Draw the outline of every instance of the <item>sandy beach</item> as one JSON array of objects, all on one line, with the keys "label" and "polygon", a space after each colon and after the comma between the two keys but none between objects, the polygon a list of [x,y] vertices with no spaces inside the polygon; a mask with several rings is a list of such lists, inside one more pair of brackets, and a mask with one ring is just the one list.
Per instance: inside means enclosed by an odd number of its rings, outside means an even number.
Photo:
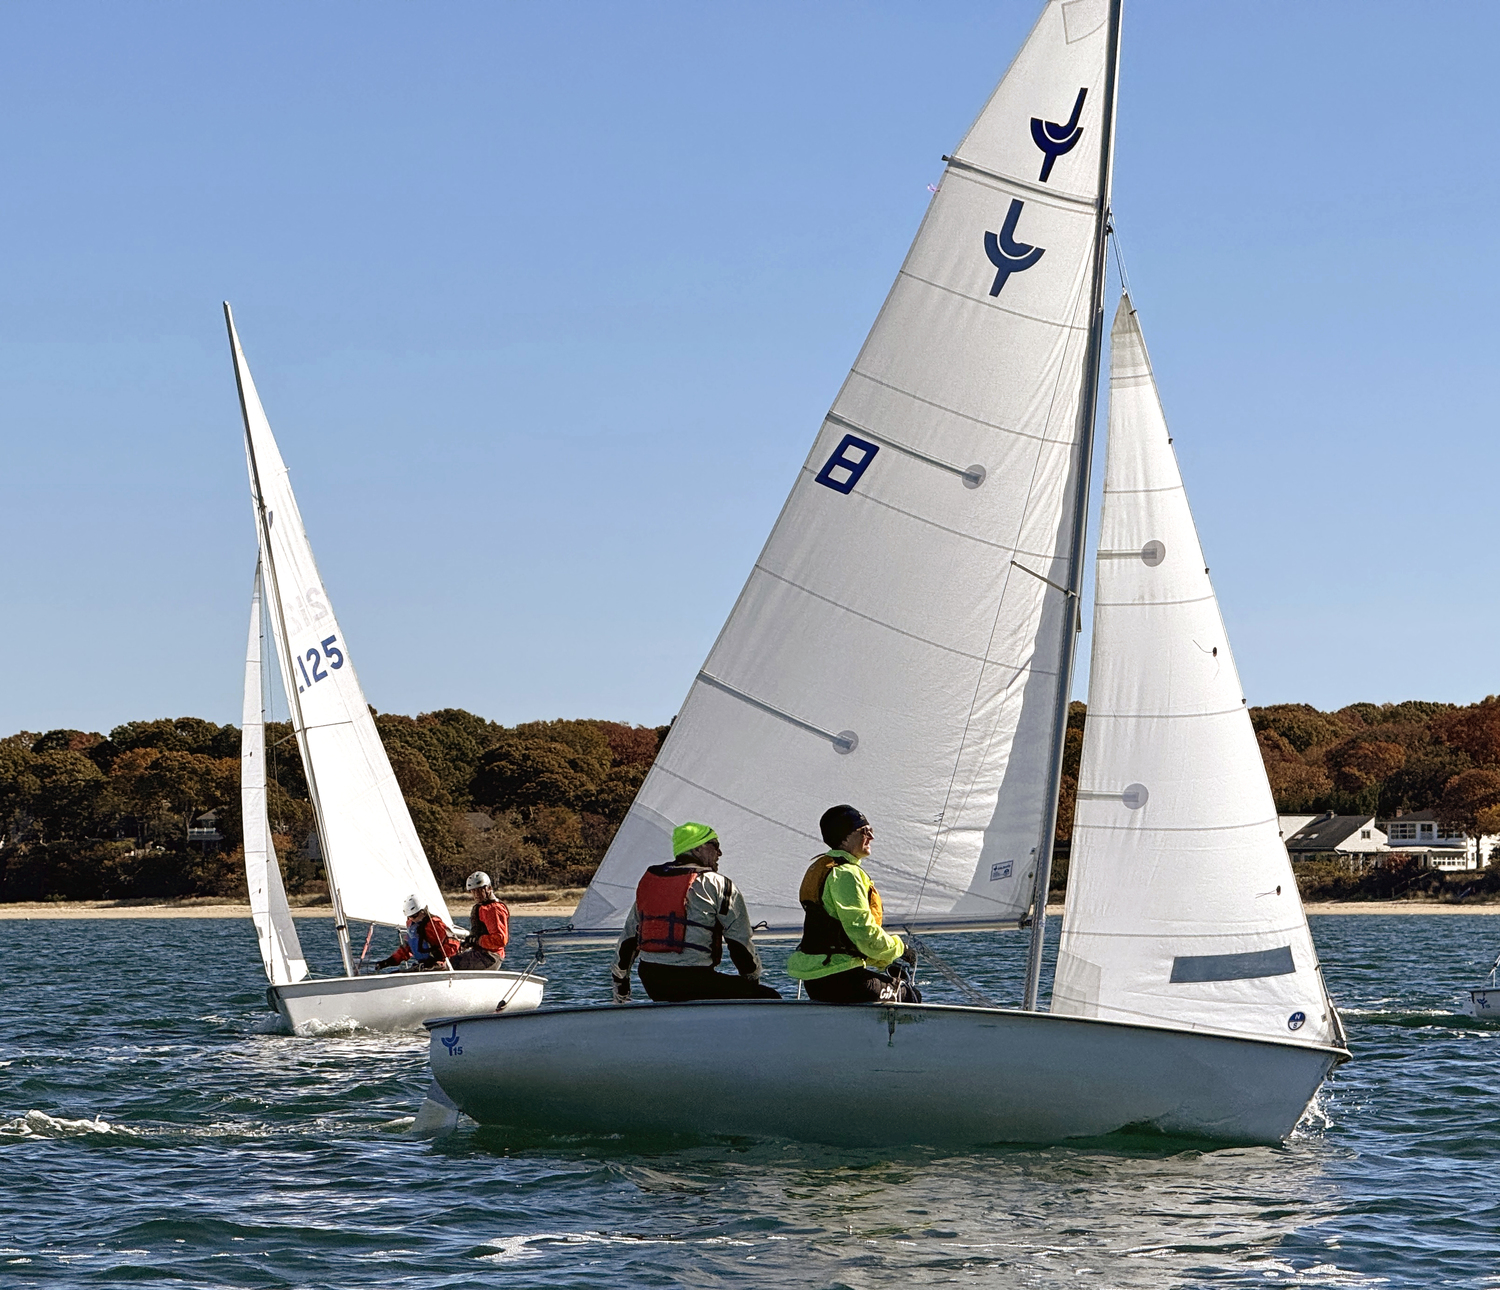
[{"label": "sandy beach", "polygon": [[[0,920],[206,919],[241,918],[249,920],[251,911],[248,904],[216,902],[212,900],[185,900],[158,904],[102,901],[74,902],[28,902],[0,904]],[[569,918],[576,907],[576,900],[535,902],[512,899],[507,902],[514,917]],[[333,910],[329,903],[293,907],[291,913],[298,919],[332,918]],[[451,894],[447,898],[451,909],[467,916],[469,901],[463,895]]]}]

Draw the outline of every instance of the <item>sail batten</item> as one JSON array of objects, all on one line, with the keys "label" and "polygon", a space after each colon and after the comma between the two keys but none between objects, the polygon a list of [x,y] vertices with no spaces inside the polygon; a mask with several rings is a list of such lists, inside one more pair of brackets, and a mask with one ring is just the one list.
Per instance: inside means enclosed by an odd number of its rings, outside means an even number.
[{"label": "sail batten", "polygon": [[1326,995],[1255,736],[1174,454],[1135,311],[1124,296],[1113,326],[1108,452],[1099,546],[1122,557],[1097,561],[1092,667],[1073,834],[1068,889],[1052,1003],[1054,1013],[1157,1023],[1320,1045],[1340,1042],[1337,1016]]},{"label": "sail batten", "polygon": [[226,317],[245,425],[247,462],[280,671],[317,818],[320,842],[348,967],[346,920],[404,926],[403,901],[411,895],[451,924],[451,916],[427,860],[360,685],[350,650],[319,574],[284,463],[261,404],[226,305]]},{"label": "sail batten", "polygon": [[[1051,0],[1015,63],[955,152],[987,175],[950,166],[738,600],[577,914],[591,926],[619,926],[643,869],[670,856],[670,827],[687,819],[709,819],[756,922],[800,923],[796,886],[809,857],[823,847],[816,822],[829,805],[852,801],[871,817],[878,835],[871,866],[890,921],[920,915],[961,925],[1020,920],[1031,903],[1038,837],[1048,810],[1053,722],[1074,603],[1056,590],[1076,567],[1080,445],[1100,257],[1110,27],[1078,25],[1078,3],[1108,16],[1107,0]],[[1073,123],[1039,144],[1032,121]],[[1011,566],[1015,556],[1033,566],[1024,577]]]}]

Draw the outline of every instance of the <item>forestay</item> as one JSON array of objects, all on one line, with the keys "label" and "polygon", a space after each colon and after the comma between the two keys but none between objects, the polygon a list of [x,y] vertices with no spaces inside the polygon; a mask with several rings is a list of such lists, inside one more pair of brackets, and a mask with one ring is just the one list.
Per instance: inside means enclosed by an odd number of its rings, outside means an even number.
[{"label": "forestay", "polygon": [[1124,297],[1113,326],[1108,451],[1098,556],[1091,673],[1064,920],[1051,1009],[1057,1013],[1329,1044],[1340,1041],[1336,1014],[1328,1002],[1255,736],[1185,494],[1136,315]]},{"label": "forestay", "polygon": [[268,821],[262,666],[262,574],[259,560],[255,573],[245,671],[242,722],[241,787],[243,843],[249,901],[265,971],[272,985],[288,984],[301,980],[309,972],[288,906]]},{"label": "forestay", "polygon": [[1066,594],[1078,481],[1078,436],[1095,264],[1108,8],[1105,0],[1053,1],[954,156],[873,329],[822,427],[771,535],[574,921],[581,927],[619,926],[644,867],[668,857],[671,826],[692,818],[714,824],[755,919],[782,926],[801,923],[796,886],[809,857],[823,849],[816,822],[827,806],[848,800],[870,815],[878,837],[871,866],[891,922],[970,925],[1014,921],[1029,905],[1033,864],[1043,827],[1062,636],[1074,623]]},{"label": "forestay", "polygon": [[262,546],[267,597],[284,686],[317,815],[325,865],[345,919],[403,926],[402,902],[413,894],[448,923],[452,920],[427,861],[359,683],[350,651],[320,578],[283,461],[256,392],[227,305],[225,309],[244,416],[250,481]]}]

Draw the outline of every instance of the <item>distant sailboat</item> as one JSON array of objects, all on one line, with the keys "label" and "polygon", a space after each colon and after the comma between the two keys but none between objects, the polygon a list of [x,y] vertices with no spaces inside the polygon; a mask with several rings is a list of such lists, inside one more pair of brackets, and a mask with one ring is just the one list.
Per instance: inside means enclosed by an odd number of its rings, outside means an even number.
[{"label": "distant sailboat", "polygon": [[[282,458],[260,403],[226,304],[225,313],[245,427],[247,461],[260,550],[246,670],[242,776],[248,878],[271,1004],[297,1032],[350,1024],[379,1030],[412,1029],[431,1016],[461,1011],[536,1008],[542,997],[543,979],[510,971],[437,971],[360,975],[350,947],[350,920],[405,929],[402,905],[411,894],[452,927],[452,919],[422,848],[357,677],[349,650],[318,573]],[[261,698],[261,588],[316,821],[345,975],[311,979],[287,907],[266,818],[266,786]]]},{"label": "distant sailboat", "polygon": [[[1051,1140],[1138,1128],[1238,1141],[1275,1141],[1290,1132],[1330,1069],[1349,1054],[1324,987],[1129,302],[1115,327],[1109,458],[1091,692],[1063,954],[1050,1012],[1037,1009],[1043,927],[1077,629],[1092,440],[1104,328],[1104,270],[1120,17],[1119,0],[1051,0],[1006,76],[953,156],[907,259],[736,606],[575,918],[574,940],[601,940],[620,924],[642,869],[662,859],[673,823],[711,820],[755,920],[792,935],[802,922],[795,895],[825,807],[848,800],[870,815],[878,838],[870,865],[892,927],[927,932],[1031,925],[1023,1008],[753,1001],[547,1009],[516,1017],[459,1017],[430,1022],[432,1073],[453,1102],[480,1121],[566,1130],[748,1133],[874,1145]],[[885,1115],[827,1116],[822,1095],[834,1087],[849,1105],[887,1108]]]}]

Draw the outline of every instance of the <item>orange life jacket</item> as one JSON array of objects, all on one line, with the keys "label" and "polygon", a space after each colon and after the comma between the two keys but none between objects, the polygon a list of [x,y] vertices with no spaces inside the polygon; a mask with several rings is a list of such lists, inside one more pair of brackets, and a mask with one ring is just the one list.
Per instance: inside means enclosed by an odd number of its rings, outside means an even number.
[{"label": "orange life jacket", "polygon": [[643,875],[637,887],[636,904],[639,926],[639,948],[642,953],[664,953],[681,954],[688,946],[688,929],[694,927],[711,932],[712,941],[709,946],[695,945],[694,949],[705,949],[718,961],[722,934],[718,924],[708,925],[691,922],[688,917],[688,892],[693,882],[704,870],[695,866],[671,865],[651,866]]}]

